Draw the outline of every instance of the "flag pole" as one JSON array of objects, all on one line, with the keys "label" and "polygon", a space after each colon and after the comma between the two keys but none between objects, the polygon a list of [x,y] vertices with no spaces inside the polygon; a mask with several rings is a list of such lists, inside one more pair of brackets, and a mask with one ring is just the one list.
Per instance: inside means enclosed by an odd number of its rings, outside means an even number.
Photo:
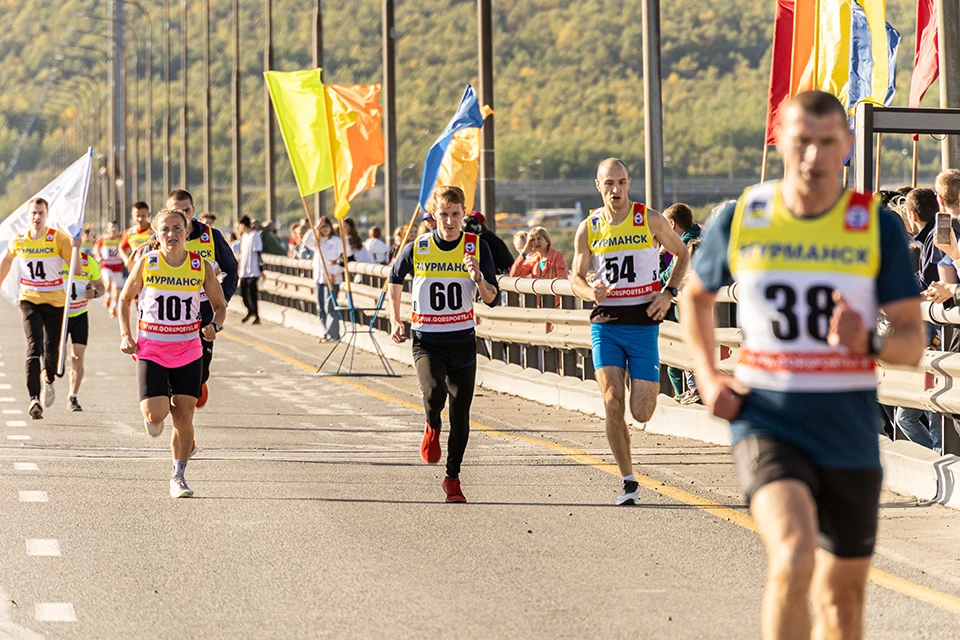
[{"label": "flag pole", "polygon": [[[410,223],[406,225],[403,238],[397,250],[397,256],[406,245],[412,228],[416,220],[422,209],[419,203],[418,203],[411,218]],[[388,278],[386,278],[383,287],[383,291],[387,290],[390,283]]]},{"label": "flag pole", "polygon": [[912,177],[912,186],[916,188],[918,181],[918,139],[913,139]]},{"label": "flag pole", "polygon": [[760,181],[761,183],[765,182],[768,158],[768,153],[769,149],[768,145],[764,142],[762,156],[762,161],[760,177]]},{"label": "flag pole", "polygon": [[70,267],[67,284],[60,337],[57,372],[57,376],[63,376],[65,372],[66,356],[67,349],[66,340],[68,331],[68,327],[70,306],[70,297],[73,291],[74,275],[79,251],[77,247],[73,247],[71,253]]},{"label": "flag pole", "polygon": [[348,269],[348,248],[346,238],[346,231],[344,219],[340,217],[339,221],[340,233],[342,244],[342,254],[344,265],[344,276],[348,298],[350,302],[350,306],[352,306],[352,292],[349,272]]},{"label": "flag pole", "polygon": [[882,131],[877,133],[876,167],[875,171],[876,175],[875,182],[876,188],[879,190],[881,183],[882,152]]},{"label": "flag pole", "polygon": [[314,233],[317,247],[317,252],[326,283],[331,293],[333,289],[332,279],[328,271],[326,261],[323,255],[321,247],[321,241],[319,233],[315,225],[305,196],[301,196],[301,200],[305,211],[308,223],[311,229]]},{"label": "flag pole", "polygon": [[847,188],[849,184],[849,174],[850,168],[846,164],[843,169],[843,184],[844,188]]}]

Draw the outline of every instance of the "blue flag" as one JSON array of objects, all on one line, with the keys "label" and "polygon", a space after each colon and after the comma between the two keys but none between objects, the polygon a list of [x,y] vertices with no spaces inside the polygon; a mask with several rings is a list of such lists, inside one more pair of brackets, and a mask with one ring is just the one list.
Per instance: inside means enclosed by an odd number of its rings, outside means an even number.
[{"label": "blue flag", "polygon": [[888,90],[884,100],[884,106],[889,106],[892,102],[895,93],[896,77],[896,61],[898,48],[901,40],[901,35],[890,23],[886,23],[886,27],[889,61],[888,72]]},{"label": "blue flag", "polygon": [[475,90],[468,84],[461,99],[458,109],[442,133],[429,149],[424,162],[419,201],[422,211],[426,212],[429,199],[436,184],[445,153],[455,133],[460,130],[468,127],[481,128],[484,120]]},{"label": "blue flag", "polygon": [[849,88],[847,106],[848,111],[852,111],[861,100],[871,96],[874,64],[872,49],[872,39],[866,14],[861,6],[856,2],[851,2],[852,13],[851,28],[851,35]]}]

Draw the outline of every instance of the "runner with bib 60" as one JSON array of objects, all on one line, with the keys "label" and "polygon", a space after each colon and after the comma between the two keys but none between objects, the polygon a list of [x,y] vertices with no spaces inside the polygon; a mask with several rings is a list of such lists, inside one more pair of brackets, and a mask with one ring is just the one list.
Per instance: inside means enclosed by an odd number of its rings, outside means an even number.
[{"label": "runner with bib 60", "polygon": [[466,502],[459,480],[460,468],[469,437],[470,408],[475,388],[477,348],[473,304],[478,295],[488,306],[495,307],[499,296],[495,267],[489,247],[475,234],[461,232],[465,201],[463,190],[452,186],[438,186],[433,193],[433,215],[438,221],[437,229],[418,237],[401,251],[390,272],[390,288],[392,339],[399,344],[406,340],[405,328],[400,316],[402,287],[406,276],[413,272],[412,307],[413,354],[427,419],[421,445],[421,457],[428,464],[440,462],[442,454],[440,443],[441,414],[448,395],[450,400],[450,429],[445,480],[441,483],[448,502]]}]

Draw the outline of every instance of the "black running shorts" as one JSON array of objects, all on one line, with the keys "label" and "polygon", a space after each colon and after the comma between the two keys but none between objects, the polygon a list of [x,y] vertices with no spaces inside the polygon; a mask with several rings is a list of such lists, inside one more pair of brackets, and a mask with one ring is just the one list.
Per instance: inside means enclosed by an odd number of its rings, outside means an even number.
[{"label": "black running shorts", "polygon": [[882,468],[854,469],[828,468],[814,465],[799,448],[780,439],[766,436],[751,436],[737,442],[732,449],[737,475],[749,502],[761,487],[774,482],[787,479],[799,480],[808,486],[816,504],[820,534],[819,546],[837,557],[854,558],[870,556],[874,550],[878,524],[878,512],[882,481]]},{"label": "black running shorts", "polygon": [[177,368],[168,368],[150,360],[138,359],[137,363],[138,385],[141,400],[156,397],[172,397],[176,395],[185,395],[199,398],[201,392],[202,358]]},{"label": "black running shorts", "polygon": [[88,313],[86,312],[75,316],[68,318],[68,326],[67,333],[73,345],[88,345],[89,326]]}]

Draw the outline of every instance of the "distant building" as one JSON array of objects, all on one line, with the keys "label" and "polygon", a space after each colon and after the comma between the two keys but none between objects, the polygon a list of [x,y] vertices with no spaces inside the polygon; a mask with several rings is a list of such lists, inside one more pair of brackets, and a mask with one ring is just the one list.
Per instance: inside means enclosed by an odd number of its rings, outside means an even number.
[{"label": "distant building", "polygon": [[540,226],[551,229],[576,228],[584,218],[584,213],[579,201],[574,208],[565,208],[539,209],[532,211],[528,219],[528,227]]}]

